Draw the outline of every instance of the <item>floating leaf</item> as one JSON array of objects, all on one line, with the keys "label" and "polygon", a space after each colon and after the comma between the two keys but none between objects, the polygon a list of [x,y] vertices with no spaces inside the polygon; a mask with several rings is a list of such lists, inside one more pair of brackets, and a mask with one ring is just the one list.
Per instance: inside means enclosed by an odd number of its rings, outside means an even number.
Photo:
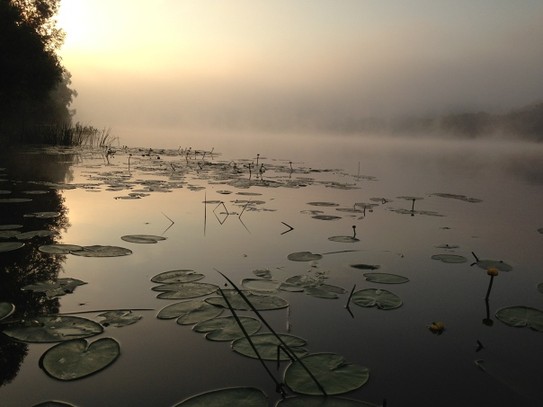
[{"label": "floating leaf", "polygon": [[357,291],[352,295],[351,300],[354,303],[362,307],[376,307],[380,309],[387,310],[398,308],[402,305],[402,300],[397,295],[387,290],[370,288],[372,289],[364,289]]},{"label": "floating leaf", "polygon": [[15,305],[11,303],[5,302],[0,302],[0,321],[5,319],[12,315],[14,313],[15,309]]},{"label": "floating leaf", "polygon": [[[282,344],[277,337],[271,333],[264,333],[252,335],[250,337],[253,344],[257,349],[260,356],[263,360],[277,360],[278,356],[278,346]],[[305,347],[307,343],[304,339],[288,334],[278,334],[282,341],[299,357],[300,357],[308,353]],[[232,341],[232,349],[238,353],[251,358],[258,358],[253,349],[249,341],[246,337],[243,337]],[[279,354],[279,360],[289,360],[289,358],[282,349]]]},{"label": "floating leaf", "polygon": [[320,260],[323,256],[321,254],[317,254],[307,251],[303,251],[301,252],[296,252],[292,253],[287,256],[288,260],[295,261],[305,262],[312,261]]},{"label": "floating leaf", "polygon": [[84,257],[116,257],[128,255],[132,254],[132,251],[126,248],[115,246],[91,245],[93,246],[83,246],[83,250],[79,250],[71,252],[71,254]]},{"label": "floating leaf", "polygon": [[311,217],[314,219],[323,220],[328,221],[341,219],[341,217],[340,216],[328,215],[315,215]]},{"label": "floating leaf", "polygon": [[328,238],[328,240],[335,242],[344,243],[353,243],[361,241],[357,238],[352,236],[333,236]]},{"label": "floating leaf", "polygon": [[361,263],[359,264],[353,264],[349,266],[351,267],[362,270],[376,270],[380,268],[380,265],[363,264]]},{"label": "floating leaf", "polygon": [[389,284],[400,284],[408,282],[410,280],[406,277],[402,276],[393,274],[385,273],[364,273],[366,280],[372,282],[376,283]]},{"label": "floating leaf", "polygon": [[44,253],[53,254],[69,254],[76,251],[83,250],[82,246],[70,244],[52,244],[50,245],[43,245],[38,248],[38,250]]},{"label": "floating leaf", "polygon": [[543,311],[535,308],[524,306],[513,306],[502,308],[496,312],[496,318],[507,325],[514,327],[528,327],[539,332],[543,332]]},{"label": "floating leaf", "polygon": [[115,310],[113,311],[108,311],[97,315],[105,319],[99,322],[104,326],[110,326],[121,327],[133,324],[141,320],[142,316],[133,314],[131,310]]},{"label": "floating leaf", "polygon": [[268,407],[268,399],[265,393],[258,389],[250,387],[238,387],[234,388],[229,388],[212,391],[193,396],[175,405],[174,407],[222,407],[226,406],[247,407]]},{"label": "floating leaf", "polygon": [[543,293],[543,283],[539,283],[537,286],[537,290],[541,293]]},{"label": "floating leaf", "polygon": [[[284,299],[280,297],[271,295],[256,295],[244,290],[243,294],[257,310],[271,310],[284,308],[288,306],[288,302]],[[236,290],[232,289],[222,290],[224,295],[226,295],[230,304],[234,310],[250,310],[251,308]],[[213,305],[225,308],[229,308],[222,296],[214,296],[206,299],[205,301]]]},{"label": "floating leaf", "polygon": [[40,366],[47,374],[56,379],[64,381],[69,381],[79,379],[90,375],[102,370],[110,365],[117,359],[120,354],[120,346],[118,342],[111,338],[101,338],[89,344],[86,339],[74,339],[58,344],[54,346],[44,353],[40,360]]},{"label": "floating leaf", "polygon": [[270,270],[266,269],[262,269],[264,270],[253,270],[253,274],[258,277],[266,279],[271,279],[271,274]]},{"label": "floating leaf", "polygon": [[197,273],[193,270],[189,269],[180,269],[178,270],[172,270],[160,273],[151,278],[151,281],[157,283],[165,283],[169,284],[174,283],[179,283],[192,282],[200,280],[205,277],[202,273]]},{"label": "floating leaf", "polygon": [[24,246],[24,243],[20,242],[0,242],[0,253],[3,252],[7,252],[11,251],[16,250]]},{"label": "floating leaf", "polygon": [[72,404],[71,404],[59,401],[45,401],[38,404],[33,405],[32,407],[76,407]]},{"label": "floating leaf", "polygon": [[159,241],[166,240],[166,238],[161,236],[153,235],[137,234],[133,234],[135,235],[127,235],[121,236],[121,239],[128,242],[140,244],[154,244],[158,242]]},{"label": "floating leaf", "polygon": [[31,213],[23,215],[23,217],[30,218],[46,219],[50,219],[55,218],[61,216],[61,213],[57,212],[33,212],[35,213]]},{"label": "floating leaf", "polygon": [[[244,334],[236,320],[233,316],[216,318],[200,322],[193,327],[193,331],[200,333],[206,333],[206,339],[214,341],[229,341],[237,339],[244,336]],[[252,335],[259,331],[261,327],[261,322],[257,319],[251,317],[239,316],[239,319],[248,335]]]},{"label": "floating leaf", "polygon": [[280,400],[276,405],[276,407],[380,407],[380,405],[364,401],[336,397],[302,396],[298,396],[294,397],[288,397]]},{"label": "floating leaf", "polygon": [[217,317],[223,313],[224,309],[207,303],[199,299],[197,300],[193,300],[176,303],[165,307],[158,312],[157,317],[159,319],[172,319],[177,318],[177,323],[181,325],[190,325]]},{"label": "floating leaf", "polygon": [[479,267],[485,270],[486,270],[490,268],[495,268],[499,270],[500,271],[507,272],[512,271],[513,267],[506,263],[500,260],[490,260],[486,259],[488,260],[478,260],[475,264]]},{"label": "floating leaf", "polygon": [[467,261],[466,257],[460,255],[450,254],[436,254],[438,255],[432,255],[431,257],[433,260],[437,260],[441,261],[445,263],[462,263],[467,262]]},{"label": "floating leaf", "polygon": [[29,240],[34,238],[35,237],[48,237],[53,235],[53,232],[49,230],[37,230],[33,231],[29,231],[20,233],[15,236],[18,240]]},{"label": "floating leaf", "polygon": [[4,225],[0,225],[0,230],[8,230],[19,229],[23,227],[23,225],[17,224],[2,224]]},{"label": "floating leaf", "polygon": [[21,233],[20,231],[12,230],[0,230],[0,239],[10,239],[14,237],[15,237]]},{"label": "floating leaf", "polygon": [[48,298],[58,297],[73,292],[77,286],[83,285],[87,283],[77,279],[69,278],[60,278],[55,281],[50,280],[38,282],[33,284],[27,285],[21,288],[23,290],[45,293]]},{"label": "floating leaf", "polygon": [[308,202],[307,204],[312,206],[327,207],[334,207],[339,206],[339,204],[331,202]]},{"label": "floating leaf", "polygon": [[29,198],[1,198],[0,200],[0,204],[3,203],[21,203],[30,202],[33,200]]},{"label": "floating leaf", "polygon": [[477,198],[471,198],[464,195],[457,194],[443,193],[434,193],[430,195],[446,198],[455,199],[471,203],[477,203],[482,202],[482,200]]},{"label": "floating leaf", "polygon": [[[369,379],[370,374],[368,368],[349,363],[340,355],[332,353],[314,353],[300,358],[303,363],[325,390],[327,395],[333,395],[342,394],[359,388],[365,384]],[[300,362],[296,361],[289,365],[285,371],[284,379],[289,388],[295,392],[308,395],[322,395],[322,392]]]},{"label": "floating leaf", "polygon": [[328,299],[337,299],[339,294],[343,294],[346,292],[343,288],[330,285],[326,284],[322,284],[318,286],[308,287],[304,288],[304,293],[311,296],[319,298]]},{"label": "floating leaf", "polygon": [[18,340],[26,342],[46,343],[64,341],[88,337],[100,334],[104,331],[101,325],[91,320],[74,316],[56,316],[40,316],[8,325],[3,331],[4,334]]},{"label": "floating leaf", "polygon": [[207,283],[192,282],[182,283],[165,284],[151,288],[155,291],[161,291],[162,293],[157,296],[157,298],[166,299],[187,299],[201,297],[215,292],[219,288],[216,285]]},{"label": "floating leaf", "polygon": [[274,292],[280,287],[280,282],[273,280],[269,279],[265,279],[259,278],[261,279],[251,278],[244,278],[241,283],[242,287],[248,290],[260,292]]}]

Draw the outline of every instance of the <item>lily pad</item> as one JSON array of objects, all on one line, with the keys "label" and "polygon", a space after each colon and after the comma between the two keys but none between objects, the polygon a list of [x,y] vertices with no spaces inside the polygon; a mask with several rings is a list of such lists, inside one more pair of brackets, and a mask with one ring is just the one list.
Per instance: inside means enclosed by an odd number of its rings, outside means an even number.
[{"label": "lily pad", "polygon": [[61,213],[57,212],[33,212],[35,213],[24,214],[23,217],[30,218],[46,219],[50,219],[55,218],[61,216]]},{"label": "lily pad", "polygon": [[358,264],[352,264],[349,266],[360,270],[376,270],[380,268],[380,265],[376,265],[360,263]]},{"label": "lily pad", "polygon": [[64,381],[69,381],[79,379],[88,376],[104,369],[110,365],[117,359],[120,354],[120,346],[118,342],[111,338],[101,338],[89,344],[86,339],[74,339],[58,344],[54,346],[44,353],[40,360],[40,367],[50,376],[56,379]]},{"label": "lily pad", "polygon": [[51,280],[43,281],[28,285],[21,288],[22,290],[29,291],[45,293],[48,298],[52,298],[65,295],[66,294],[71,293],[75,290],[77,286],[88,284],[85,282],[77,279],[71,278],[60,278],[55,281]]},{"label": "lily pad", "polygon": [[332,236],[327,239],[334,242],[343,243],[353,243],[358,242],[361,240],[357,238],[352,236]]},{"label": "lily pad", "polygon": [[276,407],[380,407],[380,405],[364,401],[357,400],[337,397],[301,396],[297,396],[295,397],[288,397],[281,400],[276,404]]},{"label": "lily pad", "polygon": [[288,260],[294,261],[305,262],[320,260],[322,256],[323,255],[314,253],[307,251],[303,251],[301,252],[297,252],[291,253],[287,256]]},{"label": "lily pad", "polygon": [[115,257],[124,256],[132,254],[131,250],[126,248],[115,246],[91,245],[93,246],[83,246],[83,250],[72,251],[71,254],[84,257]]},{"label": "lily pad", "polygon": [[9,324],[3,331],[5,335],[24,342],[47,343],[64,341],[89,337],[102,333],[103,329],[101,325],[91,320],[74,316],[54,316],[39,316],[32,319],[21,321],[13,324]]},{"label": "lily pad", "polygon": [[[231,341],[243,337],[244,334],[235,318],[232,315],[227,317],[216,318],[200,322],[193,327],[193,331],[200,333],[206,333],[206,339],[214,341]],[[251,317],[239,316],[239,319],[247,333],[247,334],[252,335],[260,330],[262,324],[259,320]]]},{"label": "lily pad", "polygon": [[268,407],[268,397],[260,389],[249,387],[236,387],[216,390],[193,396],[175,405],[174,407],[222,407],[226,406],[247,407]]},{"label": "lily pad", "polygon": [[186,283],[181,283],[165,284],[153,287],[152,290],[162,292],[156,297],[163,299],[187,299],[201,297],[215,292],[219,288],[216,285],[207,283],[193,282],[188,282]]},{"label": "lily pad", "polygon": [[20,242],[0,242],[0,253],[5,252],[16,250],[24,246],[24,243]]},{"label": "lily pad", "polygon": [[441,254],[433,255],[430,257],[434,260],[438,260],[444,263],[463,263],[467,262],[467,258],[465,257],[460,255],[450,254],[444,253],[446,254]]},{"label": "lily pad", "polygon": [[341,217],[340,216],[328,215],[324,215],[318,214],[320,215],[315,215],[311,217],[314,219],[323,220],[328,221],[341,219]]},{"label": "lily pad", "polygon": [[[332,353],[317,353],[310,354],[301,358],[302,362],[317,380],[324,389],[327,395],[333,395],[342,394],[359,388],[365,384],[369,379],[370,373],[368,368],[349,363],[340,355]],[[296,361],[289,365],[285,371],[284,379],[289,388],[295,392],[307,395],[321,395],[323,394],[315,382],[307,372],[300,362]]]},{"label": "lily pad", "polygon": [[15,305],[11,303],[5,302],[0,302],[0,321],[5,319],[12,315],[14,313],[15,309]]},{"label": "lily pad", "polygon": [[99,322],[104,326],[110,326],[121,327],[133,324],[137,322],[142,319],[142,315],[136,315],[130,310],[115,310],[113,311],[108,311],[97,315],[101,318],[102,316],[103,320]]},{"label": "lily pad", "polygon": [[266,269],[256,269],[258,270],[253,270],[253,274],[258,277],[265,279],[271,279],[271,274],[270,270]]},{"label": "lily pad", "polygon": [[8,230],[19,229],[23,227],[23,225],[19,224],[2,224],[4,225],[0,225],[0,230]]},{"label": "lily pad", "polygon": [[351,298],[352,302],[362,307],[376,307],[380,309],[387,310],[398,308],[402,305],[402,300],[397,295],[387,290],[370,288],[372,289],[364,289],[356,291]]},{"label": "lily pad", "polygon": [[70,244],[52,244],[50,245],[43,245],[38,248],[38,250],[44,253],[53,254],[69,254],[76,251],[83,250],[82,246]]},{"label": "lily pad", "polygon": [[45,401],[38,404],[33,405],[32,407],[77,407],[72,404],[59,401],[52,400],[50,401]]},{"label": "lily pad", "polygon": [[339,204],[331,202],[322,201],[319,201],[315,202],[308,202],[307,204],[312,206],[327,207],[334,207],[339,206]]},{"label": "lily pad", "polygon": [[20,233],[15,236],[18,240],[28,240],[32,239],[36,237],[48,237],[53,235],[53,232],[49,230],[36,230],[32,231],[29,231]]},{"label": "lily pad", "polygon": [[3,203],[21,203],[30,202],[33,200],[29,198],[1,198],[0,200],[0,204]]},{"label": "lily pad", "polygon": [[308,287],[304,288],[304,293],[311,296],[319,298],[328,299],[337,299],[339,294],[343,294],[346,292],[343,288],[330,285],[326,284],[321,285],[312,287]]},{"label": "lily pad", "polygon": [[204,301],[199,299],[197,300],[191,300],[172,304],[161,309],[157,315],[157,319],[172,319],[177,318],[177,323],[181,325],[191,325],[217,317],[223,313],[224,309],[207,303]]},{"label": "lily pad", "polygon": [[513,306],[502,308],[496,312],[496,318],[507,325],[514,327],[528,327],[539,332],[543,332],[543,311],[535,308],[524,306]]},{"label": "lily pad", "polygon": [[244,278],[241,284],[243,288],[249,290],[259,292],[275,292],[279,287],[281,283],[278,281],[269,279],[259,278]]},{"label": "lily pad", "polygon": [[[288,306],[288,302],[284,299],[280,297],[272,295],[256,295],[244,290],[243,294],[257,310],[271,310],[285,308]],[[221,290],[227,297],[230,304],[234,310],[251,310],[251,308],[236,290],[233,289],[229,290]],[[222,296],[213,296],[215,297],[210,297],[205,300],[207,303],[225,308],[229,307]]]},{"label": "lily pad", "polygon": [[159,241],[166,240],[166,238],[161,236],[153,235],[137,234],[133,234],[135,235],[127,235],[121,236],[121,239],[128,242],[132,243],[143,244],[154,244],[158,242]]},{"label": "lily pad", "polygon": [[15,237],[22,232],[15,230],[0,230],[0,239],[10,239]]},{"label": "lily pad", "polygon": [[[282,344],[273,333],[264,333],[252,335],[250,337],[253,344],[257,349],[260,356],[263,360],[269,360],[276,361],[278,357],[278,346]],[[290,334],[278,334],[282,341],[299,357],[307,354],[305,347],[307,343],[304,339]],[[238,353],[251,358],[258,358],[246,336],[232,341],[232,349]],[[283,351],[279,351],[279,360],[291,360]]]},{"label": "lily pad", "polygon": [[151,278],[151,281],[157,283],[169,284],[174,283],[181,283],[192,282],[200,280],[204,278],[205,276],[190,269],[181,269],[177,270],[172,270],[160,273]]},{"label": "lily pad", "polygon": [[400,284],[408,282],[410,280],[406,277],[402,276],[393,274],[385,273],[363,273],[367,281],[378,283],[387,284]]},{"label": "lily pad", "polygon": [[513,267],[506,263],[500,260],[501,261],[495,260],[490,260],[486,259],[488,260],[479,260],[474,264],[481,268],[485,270],[489,269],[490,268],[495,268],[503,272],[507,272],[512,271]]},{"label": "lily pad", "polygon": [[543,293],[543,283],[539,283],[537,286],[537,290],[541,293]]}]

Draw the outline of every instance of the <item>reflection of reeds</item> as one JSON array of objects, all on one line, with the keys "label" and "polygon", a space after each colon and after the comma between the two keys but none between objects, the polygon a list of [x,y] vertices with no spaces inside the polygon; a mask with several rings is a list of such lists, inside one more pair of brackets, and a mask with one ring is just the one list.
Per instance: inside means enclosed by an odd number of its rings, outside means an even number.
[{"label": "reflection of reeds", "polygon": [[[317,386],[324,396],[328,396],[325,390],[312,373],[297,355],[275,331],[263,317],[245,295],[233,282],[233,281],[223,273],[216,269],[214,269],[226,279],[261,321],[276,338],[279,342],[278,349],[278,358],[282,349],[292,362],[297,361],[311,378]],[[238,318],[236,320],[243,332],[245,336],[251,344],[254,350],[252,342]],[[220,290],[230,310],[234,313],[233,309],[222,292],[222,290]],[[282,387],[279,385],[278,390]]]}]

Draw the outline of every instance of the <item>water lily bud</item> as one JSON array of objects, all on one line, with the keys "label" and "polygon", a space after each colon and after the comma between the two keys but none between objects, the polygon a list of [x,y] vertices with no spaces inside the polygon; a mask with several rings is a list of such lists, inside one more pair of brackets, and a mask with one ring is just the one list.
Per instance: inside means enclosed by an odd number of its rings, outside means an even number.
[{"label": "water lily bud", "polygon": [[493,267],[487,269],[487,274],[491,276],[497,276],[498,274],[498,269]]}]

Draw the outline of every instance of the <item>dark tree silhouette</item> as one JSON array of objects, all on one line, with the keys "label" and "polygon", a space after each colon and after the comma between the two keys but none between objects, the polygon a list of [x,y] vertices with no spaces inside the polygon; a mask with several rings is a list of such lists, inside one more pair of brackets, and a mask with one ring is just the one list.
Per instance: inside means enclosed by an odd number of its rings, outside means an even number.
[{"label": "dark tree silhouette", "polygon": [[5,138],[10,138],[3,141],[35,142],[40,140],[33,139],[43,126],[61,126],[70,124],[72,113],[69,108],[75,93],[70,87],[70,74],[62,65],[57,53],[64,39],[64,33],[56,27],[55,15],[60,4],[60,0],[0,0],[0,130]]}]

